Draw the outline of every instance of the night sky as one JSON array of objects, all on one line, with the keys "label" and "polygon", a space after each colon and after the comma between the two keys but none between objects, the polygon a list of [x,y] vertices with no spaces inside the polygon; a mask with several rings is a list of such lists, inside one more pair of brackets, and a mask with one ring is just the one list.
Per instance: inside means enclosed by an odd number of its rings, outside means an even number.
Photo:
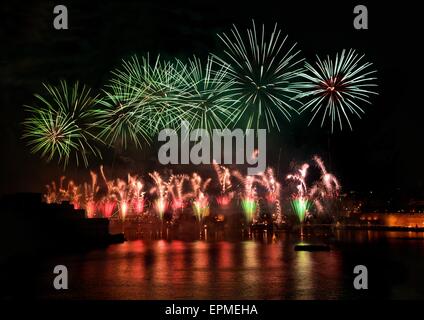
[{"label": "night sky", "polygon": [[[63,172],[55,162],[48,163],[31,154],[20,137],[22,133],[21,123],[25,114],[23,105],[34,103],[33,93],[42,92],[42,82],[57,84],[60,79],[78,80],[98,90],[107,80],[111,69],[119,65],[121,59],[132,54],[159,53],[165,58],[187,58],[195,54],[203,59],[210,52],[220,54],[221,50],[216,33],[228,31],[234,22],[241,30],[250,27],[252,17],[258,23],[264,23],[268,31],[276,21],[292,42],[296,41],[306,59],[314,62],[314,55],[333,55],[343,49],[354,48],[366,54],[366,59],[374,64],[378,72],[379,95],[367,109],[363,120],[353,120],[354,131],[335,131],[329,140],[328,129],[321,129],[318,120],[307,126],[310,116],[298,117],[294,122],[281,122],[282,131],[270,137],[270,143],[282,148],[281,163],[283,169],[292,161],[305,161],[317,152],[329,163],[331,154],[331,168],[340,179],[345,190],[378,190],[387,192],[398,190],[412,197],[423,197],[424,170],[422,165],[423,143],[421,108],[423,59],[421,26],[423,17],[415,6],[402,1],[395,6],[341,1],[314,1],[309,4],[303,1],[258,1],[251,3],[244,1],[173,1],[169,3],[160,0],[150,1],[40,1],[30,4],[20,1],[2,2],[0,22],[0,73],[1,186],[0,194],[18,191],[43,191],[46,183],[61,174],[69,174],[73,169]],[[355,30],[353,26],[353,7],[358,4],[366,4],[369,11],[369,30]],[[53,25],[53,7],[59,4],[67,5],[69,13],[69,30],[54,30]],[[276,152],[269,152],[269,163],[275,166]],[[129,150],[125,157],[138,157]],[[81,169],[88,176],[88,170]]]}]

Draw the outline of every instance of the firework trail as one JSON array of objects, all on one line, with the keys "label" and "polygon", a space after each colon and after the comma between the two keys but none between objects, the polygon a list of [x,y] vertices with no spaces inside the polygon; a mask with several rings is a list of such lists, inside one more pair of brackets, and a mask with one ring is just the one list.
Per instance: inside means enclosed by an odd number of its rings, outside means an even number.
[{"label": "firework trail", "polygon": [[102,177],[107,189],[107,194],[105,198],[101,201],[101,205],[100,207],[103,212],[103,216],[107,218],[108,218],[112,217],[115,213],[115,208],[119,206],[118,205],[119,200],[116,194],[116,189],[115,184],[113,180],[109,180],[107,179],[105,174],[103,165],[100,165],[100,170]]},{"label": "firework trail", "polygon": [[136,176],[132,176],[128,173],[128,184],[131,202],[131,209],[133,213],[139,214],[143,213],[145,204],[145,193],[143,190],[144,186],[142,181]]},{"label": "firework trail", "polygon": [[260,179],[257,180],[261,185],[265,187],[267,191],[266,198],[267,201],[275,206],[275,212],[276,220],[275,218],[277,224],[281,224],[283,221],[280,199],[281,186],[279,182],[276,181],[273,170],[272,168],[267,168],[266,172],[259,175]]},{"label": "firework trail", "polygon": [[135,175],[128,174],[126,182],[124,179],[108,180],[105,175],[103,165],[100,169],[103,179],[107,188],[107,195],[102,200],[99,207],[103,213],[104,217],[111,217],[116,206],[121,217],[124,221],[129,214],[139,214],[143,213],[145,204],[145,195],[143,182]]},{"label": "firework trail", "polygon": [[109,216],[109,211],[113,208],[117,207],[119,215],[123,221],[128,214],[129,208],[129,196],[128,191],[127,184],[124,180],[120,179],[112,180],[108,180],[106,177],[103,166],[101,166],[100,169],[103,179],[107,188],[107,195],[102,207],[105,211],[104,212],[104,216]]},{"label": "firework trail", "polygon": [[43,196],[45,202],[50,204],[53,203],[62,203],[63,201],[67,201],[73,205],[75,209],[80,209],[82,205],[81,203],[83,199],[83,195],[79,186],[77,186],[71,179],[67,184],[65,188],[64,184],[66,177],[62,175],[59,180],[59,185],[58,189],[55,181],[52,181],[51,184],[46,185],[46,192]]},{"label": "firework trail", "polygon": [[68,183],[67,192],[67,196],[70,202],[71,203],[72,203],[75,209],[80,209],[83,196],[83,195],[80,190],[80,188],[79,186],[75,184],[73,180],[70,180]]},{"label": "firework trail", "polygon": [[297,187],[298,193],[300,197],[303,197],[307,195],[308,191],[306,180],[305,181],[309,167],[310,166],[306,163],[301,166],[297,173],[287,175],[286,179],[296,181],[299,183],[296,187]]},{"label": "firework trail", "polygon": [[67,183],[67,187],[64,186],[65,176],[60,177],[59,188],[56,187],[56,183],[52,181],[51,185],[47,185],[47,191],[44,198],[47,203],[60,203],[64,201],[68,201],[73,204],[75,209],[85,208],[88,218],[92,218],[100,215],[106,218],[111,218],[116,209],[122,219],[131,214],[141,214],[144,210],[145,198],[144,185],[139,177],[128,174],[128,178],[127,182],[121,179],[111,180],[107,179],[103,166],[100,166],[100,172],[107,189],[106,195],[100,195],[100,187],[98,183],[98,175],[94,172],[90,170],[91,183],[84,182],[81,186],[76,185],[72,180]]},{"label": "firework trail", "polygon": [[321,158],[317,156],[314,156],[313,159],[319,168],[321,172],[321,181],[324,187],[326,192],[325,195],[327,197],[337,197],[340,189],[340,185],[336,177],[333,175],[327,172],[325,165]]},{"label": "firework trail", "polygon": [[47,184],[46,187],[46,192],[43,196],[44,201],[49,204],[56,203],[60,202],[59,201],[59,196],[57,192],[56,182],[52,180],[51,184]]},{"label": "firework trail", "polygon": [[47,190],[43,197],[46,203],[50,204],[53,203],[57,203],[61,200],[59,200],[60,194],[58,194],[57,186],[55,181],[52,181],[51,184],[47,184],[46,187]]},{"label": "firework trail", "polygon": [[310,193],[312,198],[314,198],[314,203],[315,207],[319,213],[326,212],[332,213],[334,209],[333,205],[334,201],[332,200],[337,199],[339,194],[341,186],[337,178],[332,174],[327,171],[323,161],[320,157],[314,155],[313,159],[315,163],[319,169],[321,174],[320,180],[313,185]]},{"label": "firework trail", "polygon": [[340,189],[340,185],[336,177],[327,171],[323,161],[320,157],[314,155],[313,160],[321,172],[320,180],[312,184],[311,188],[308,188],[306,181],[309,165],[305,163],[295,174],[289,174],[286,178],[297,182],[296,187],[298,192],[293,195],[292,205],[294,210],[302,223],[307,216],[313,202],[315,208],[318,213],[323,213],[325,210],[327,205],[331,204],[331,200],[337,197]]},{"label": "firework trail", "polygon": [[198,221],[202,221],[205,217],[209,215],[209,200],[207,195],[202,192],[201,192],[198,197],[195,198],[193,202],[193,210]]},{"label": "firework trail", "polygon": [[[100,166],[100,175],[90,170],[91,181],[78,185],[72,180],[67,182],[65,176],[46,186],[46,192],[43,196],[46,203],[61,203],[65,201],[72,203],[75,209],[85,209],[89,218],[102,216],[108,219],[115,215],[123,219],[130,215],[138,215],[144,213],[146,200],[143,180],[136,175],[127,174],[127,180],[118,178],[113,180],[106,177],[104,167]],[[259,198],[266,199],[269,207],[272,211],[274,220],[277,224],[282,223],[283,219],[280,199],[281,189],[281,184],[277,181],[271,168],[267,168],[264,173],[254,176],[244,176],[238,170],[230,173],[229,169],[214,162],[213,166],[221,188],[217,201],[222,208],[228,205],[234,194],[231,176],[237,179],[244,188],[239,195],[243,212],[248,223],[255,223],[259,210]],[[209,215],[210,205],[210,198],[206,191],[212,179],[203,179],[196,171],[190,176],[186,174],[172,175],[165,181],[158,172],[148,173],[154,184],[149,193],[157,195],[152,201],[152,208],[162,219],[169,206],[176,213],[184,208],[190,199],[195,216],[200,221]],[[314,156],[313,161],[320,173],[319,180],[311,182],[309,187],[307,181],[310,164],[304,163],[294,173],[287,175],[286,179],[295,182],[295,191],[292,195],[292,206],[301,223],[307,218],[313,205],[315,213],[332,212],[332,205],[338,196],[341,187],[336,177],[327,171],[324,163],[320,157]],[[184,185],[189,179],[192,191],[184,191]],[[104,187],[100,188],[99,183],[99,176],[103,179]],[[260,197],[256,187],[260,188]]]},{"label": "firework trail", "polygon": [[295,197],[291,202],[292,207],[298,218],[300,223],[304,222],[311,206],[311,201],[304,197]]},{"label": "firework trail", "polygon": [[311,204],[308,190],[306,182],[306,178],[309,167],[309,165],[304,163],[297,173],[287,175],[286,179],[294,181],[298,183],[296,186],[297,190],[297,194],[293,194],[293,198],[291,202],[292,207],[298,218],[300,223],[304,222],[308,214]]},{"label": "firework trail", "polygon": [[118,205],[120,216],[122,220],[126,220],[125,219],[128,213],[129,202],[127,185],[125,181],[118,178],[116,181],[115,189],[119,197]]},{"label": "firework trail", "polygon": [[168,204],[168,195],[169,187],[172,181],[171,178],[167,181],[163,180],[159,173],[155,171],[156,172],[150,173],[149,174],[149,175],[153,180],[155,184],[155,188],[154,186],[150,191],[150,193],[156,193],[157,197],[157,198],[154,203],[154,208],[161,219],[163,219],[163,216],[167,208]]},{"label": "firework trail", "polygon": [[95,209],[92,205],[94,198],[95,194],[98,190],[98,188],[95,188],[95,182],[90,185],[86,183],[82,186],[76,185],[73,180],[68,181],[65,185],[66,176],[61,176],[59,180],[59,185],[54,181],[51,182],[51,184],[46,185],[46,192],[43,196],[45,202],[50,204],[55,203],[59,204],[63,202],[68,202],[73,205],[74,209],[79,209],[88,207],[87,213],[87,217],[94,217]]},{"label": "firework trail", "polygon": [[172,208],[176,213],[180,210],[183,210],[186,204],[186,199],[191,195],[188,193],[184,193],[184,182],[189,180],[189,176],[184,174],[182,175],[172,175],[170,179],[171,183],[170,181],[168,188],[168,192],[171,196],[172,200]]},{"label": "firework trail", "polygon": [[212,165],[214,169],[218,179],[221,189],[220,195],[216,197],[217,203],[222,207],[227,207],[230,203],[234,196],[234,192],[230,191],[232,187],[231,180],[231,175],[230,170],[226,167],[220,165],[214,160]]},{"label": "firework trail", "polygon": [[91,181],[91,185],[84,183],[84,197],[86,214],[88,218],[92,218],[96,215],[97,207],[95,197],[98,191],[99,191],[99,187],[97,184],[97,174],[96,174],[92,171],[90,171]]},{"label": "firework trail", "polygon": [[233,171],[233,176],[239,180],[242,184],[244,189],[241,198],[241,203],[242,207],[247,223],[251,223],[255,221],[258,210],[259,209],[257,192],[256,187],[257,179],[253,176],[244,176],[238,171]]},{"label": "firework trail", "polygon": [[116,200],[109,197],[104,197],[98,204],[98,208],[104,218],[110,218],[112,217],[114,213],[116,208],[117,202]]},{"label": "firework trail", "polygon": [[209,185],[211,181],[211,178],[206,179],[203,183],[201,176],[194,172],[190,180],[192,186],[193,194],[193,210],[198,220],[202,222],[203,218],[209,215],[209,199],[206,194],[206,190]]},{"label": "firework trail", "polygon": [[306,80],[301,86],[304,91],[297,96],[299,99],[306,98],[308,101],[300,108],[300,112],[310,110],[313,115],[309,124],[314,120],[318,113],[322,113],[321,128],[326,118],[329,118],[331,122],[331,131],[333,132],[335,122],[337,121],[342,131],[344,119],[347,123],[352,131],[352,126],[349,118],[352,114],[361,119],[361,115],[365,112],[360,103],[370,104],[370,96],[378,94],[373,90],[377,86],[374,82],[377,78],[373,75],[377,72],[371,69],[372,64],[367,62],[363,62],[364,55],[359,55],[352,49],[348,51],[344,50],[333,59],[332,61],[328,55],[326,60],[321,60],[318,56],[315,66],[308,63],[305,64],[306,70],[300,76]]}]

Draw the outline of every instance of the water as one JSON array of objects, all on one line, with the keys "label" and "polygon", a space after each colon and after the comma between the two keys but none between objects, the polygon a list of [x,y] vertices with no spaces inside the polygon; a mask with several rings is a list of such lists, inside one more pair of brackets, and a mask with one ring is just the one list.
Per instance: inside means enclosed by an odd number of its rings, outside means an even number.
[{"label": "water", "polygon": [[[266,234],[260,234],[250,240],[240,241],[226,241],[136,240],[85,253],[52,258],[42,263],[36,283],[38,298],[59,299],[326,299],[391,298],[395,299],[424,298],[424,238],[422,233],[383,232],[369,231],[339,231],[329,239],[332,250],[327,252],[296,252],[292,246],[300,241],[296,234],[282,233],[276,237]],[[69,272],[69,290],[58,292],[52,288],[53,268],[57,264],[67,265]],[[367,265],[369,273],[369,290],[359,291],[353,289],[353,267],[359,264]]]}]

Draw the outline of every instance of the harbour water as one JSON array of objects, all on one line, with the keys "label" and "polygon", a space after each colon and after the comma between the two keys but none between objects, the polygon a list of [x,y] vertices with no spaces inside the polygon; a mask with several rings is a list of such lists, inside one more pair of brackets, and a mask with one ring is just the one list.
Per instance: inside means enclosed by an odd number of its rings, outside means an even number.
[{"label": "harbour water", "polygon": [[[282,232],[275,235],[261,232],[244,239],[216,239],[186,241],[182,240],[146,239],[136,239],[104,248],[76,254],[68,254],[41,261],[35,281],[36,287],[35,295],[42,299],[227,299],[369,299],[379,298],[400,299],[424,299],[424,234],[419,232],[405,232],[345,230],[336,232],[323,238],[307,238],[303,241],[319,241],[329,243],[331,251],[313,252],[295,251],[293,246],[301,241],[297,233]],[[56,291],[52,284],[55,276],[52,272],[54,265],[66,265],[69,273],[69,290]],[[364,265],[368,268],[369,290],[355,290],[353,286],[353,270],[356,265]]]}]

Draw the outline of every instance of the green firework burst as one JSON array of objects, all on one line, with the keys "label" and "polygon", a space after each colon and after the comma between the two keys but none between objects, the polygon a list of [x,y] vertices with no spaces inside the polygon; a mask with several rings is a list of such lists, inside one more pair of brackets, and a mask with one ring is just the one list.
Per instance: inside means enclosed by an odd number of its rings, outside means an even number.
[{"label": "green firework burst", "polygon": [[143,105],[147,106],[148,114],[148,118],[143,123],[144,128],[152,136],[160,130],[164,128],[179,128],[182,120],[187,117],[188,112],[184,107],[181,97],[186,95],[187,87],[183,77],[186,72],[185,65],[181,71],[181,64],[167,62],[161,60],[159,56],[153,61],[150,61],[150,56],[148,55],[140,59],[134,56],[127,60],[124,60],[121,67],[113,72],[114,77],[110,83],[119,85],[132,83],[130,84],[134,89],[139,91],[139,98],[143,101]]},{"label": "green firework burst", "polygon": [[291,200],[291,203],[293,210],[298,218],[300,223],[304,223],[306,216],[306,214],[309,210],[311,206],[311,202],[307,199],[302,197]]},{"label": "green firework burst", "polygon": [[96,136],[93,131],[93,124],[96,118],[95,105],[95,97],[90,96],[91,91],[86,87],[81,85],[77,82],[70,87],[65,81],[61,81],[58,86],[44,85],[47,93],[43,96],[35,93],[38,102],[33,106],[25,106],[29,114],[23,123],[24,132],[22,137],[26,140],[31,149],[31,153],[36,153],[50,161],[55,158],[66,167],[72,157],[78,166],[81,160],[88,166],[88,155],[91,154],[98,157],[102,156],[96,145]]},{"label": "green firework burst", "polygon": [[247,37],[241,35],[236,26],[227,34],[217,35],[225,47],[224,56],[218,59],[222,65],[228,66],[228,74],[234,83],[232,94],[240,101],[239,110],[236,120],[244,117],[247,121],[247,127],[254,127],[259,128],[263,123],[263,118],[268,132],[273,126],[279,130],[278,116],[281,115],[290,121],[292,112],[297,110],[292,106],[296,103],[295,96],[299,93],[297,81],[297,77],[303,71],[302,60],[299,56],[300,50],[296,50],[296,44],[289,44],[287,37],[282,35],[282,31],[276,25],[268,38],[265,34],[265,26],[257,30],[254,20],[252,28],[247,30]]},{"label": "green firework burst", "polygon": [[179,60],[180,70],[185,70],[184,81],[187,88],[181,97],[183,105],[187,112],[188,120],[193,128],[200,128],[205,129],[211,132],[214,129],[225,129],[233,121],[234,115],[237,110],[235,106],[237,101],[229,93],[234,82],[227,80],[227,67],[216,64],[213,58],[209,57],[205,65],[197,58],[195,57],[189,60],[187,67]]},{"label": "green firework burst", "polygon": [[151,132],[148,125],[150,112],[149,99],[143,94],[143,90],[135,86],[134,81],[129,77],[126,82],[113,81],[104,91],[104,96],[98,100],[98,104],[103,107],[96,110],[98,120],[96,124],[99,128],[99,138],[103,140],[110,146],[115,145],[126,148],[130,141],[136,146],[141,148],[143,143],[149,143],[151,139]]}]

